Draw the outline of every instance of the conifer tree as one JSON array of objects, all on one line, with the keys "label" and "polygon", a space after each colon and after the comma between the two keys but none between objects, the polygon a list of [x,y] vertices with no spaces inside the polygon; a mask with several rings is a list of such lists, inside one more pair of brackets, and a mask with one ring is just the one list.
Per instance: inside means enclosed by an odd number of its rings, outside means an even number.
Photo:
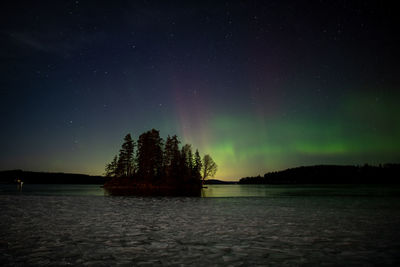
[{"label": "conifer tree", "polygon": [[201,175],[202,163],[200,155],[197,149],[196,150],[194,158],[193,167],[192,176],[197,179],[199,180],[201,179]]},{"label": "conifer tree", "polygon": [[192,178],[193,162],[193,157],[191,147],[191,145],[187,144],[186,144],[182,147],[181,152],[181,164],[180,168],[181,170],[181,174],[186,180]]},{"label": "conifer tree", "polygon": [[133,175],[134,167],[134,148],[135,144],[130,134],[127,134],[124,139],[124,143],[123,143],[119,153],[117,170],[118,176],[124,176],[128,177]]},{"label": "conifer tree", "polygon": [[115,155],[112,162],[106,165],[105,172],[105,176],[110,177],[115,177],[116,175],[118,163],[118,157],[119,156]]},{"label": "conifer tree", "polygon": [[175,135],[171,137],[169,135],[165,144],[164,155],[164,164],[165,176],[170,180],[176,180],[180,174],[179,165],[180,167],[180,156],[179,145],[180,141],[179,141],[177,136]]},{"label": "conifer tree", "polygon": [[138,157],[137,159],[139,176],[144,179],[153,180],[161,178],[163,166],[163,140],[159,135],[159,131],[153,129],[139,136],[138,145]]}]

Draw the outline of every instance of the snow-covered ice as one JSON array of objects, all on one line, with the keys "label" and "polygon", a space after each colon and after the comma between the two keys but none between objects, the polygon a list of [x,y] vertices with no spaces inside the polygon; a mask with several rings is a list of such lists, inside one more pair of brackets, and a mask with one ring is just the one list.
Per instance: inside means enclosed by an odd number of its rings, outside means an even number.
[{"label": "snow-covered ice", "polygon": [[400,265],[400,199],[395,197],[315,197],[191,198],[150,198],[128,197],[80,196],[0,195],[0,266],[41,266],[45,265],[60,266],[68,265],[79,266],[112,266],[116,265],[137,266],[194,266],[319,265]]}]

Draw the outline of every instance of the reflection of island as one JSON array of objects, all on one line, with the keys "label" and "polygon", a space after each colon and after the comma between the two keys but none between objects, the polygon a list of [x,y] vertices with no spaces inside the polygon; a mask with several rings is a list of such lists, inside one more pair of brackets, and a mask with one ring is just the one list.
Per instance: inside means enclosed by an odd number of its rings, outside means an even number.
[{"label": "reflection of island", "polygon": [[147,196],[201,196],[201,182],[196,183],[176,184],[169,184],[161,182],[151,182],[139,181],[133,178],[123,177],[118,178],[114,178],[112,179],[104,185],[104,189],[111,195],[124,195]]},{"label": "reflection of island", "polygon": [[400,184],[400,164],[387,164],[376,166],[366,165],[362,166],[350,166],[328,165],[321,165],[304,167],[300,167],[288,169],[282,171],[266,173],[264,176],[251,177],[247,177],[240,179],[239,184]]},{"label": "reflection of island", "polygon": [[154,129],[140,135],[136,143],[132,138],[130,134],[126,135],[124,142],[118,156],[115,156],[112,162],[106,166],[106,176],[110,178],[103,186],[111,195],[147,195],[170,196],[200,196],[203,182],[209,176],[214,176],[218,167],[209,155],[205,155],[202,160],[197,149],[193,155],[191,145],[187,144],[179,148],[180,142],[175,134],[173,137],[168,136],[165,142],[160,136],[158,131]]}]

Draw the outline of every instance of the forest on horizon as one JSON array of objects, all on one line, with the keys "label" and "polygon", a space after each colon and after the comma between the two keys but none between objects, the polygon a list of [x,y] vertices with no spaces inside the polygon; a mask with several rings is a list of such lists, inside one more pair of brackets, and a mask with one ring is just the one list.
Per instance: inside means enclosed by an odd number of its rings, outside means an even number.
[{"label": "forest on horizon", "polygon": [[362,166],[346,165],[325,165],[303,166],[264,174],[264,176],[246,177],[240,179],[238,183],[241,184],[400,184],[400,164],[390,163],[376,166],[366,164]]}]

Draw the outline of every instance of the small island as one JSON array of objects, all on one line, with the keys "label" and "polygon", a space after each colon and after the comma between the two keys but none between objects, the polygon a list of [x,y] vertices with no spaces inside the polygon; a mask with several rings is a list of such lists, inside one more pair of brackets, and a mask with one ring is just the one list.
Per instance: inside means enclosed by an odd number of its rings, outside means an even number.
[{"label": "small island", "polygon": [[180,147],[180,142],[177,136],[168,136],[165,142],[161,137],[158,130],[153,129],[140,135],[137,141],[132,139],[131,134],[127,134],[118,155],[113,158],[112,162],[106,165],[105,174],[108,179],[103,188],[111,195],[165,196],[201,196],[201,191],[204,181],[208,177],[213,177],[217,170],[217,165],[213,160],[210,155],[204,155],[203,160],[198,150],[193,153],[191,144],[186,144]]}]

